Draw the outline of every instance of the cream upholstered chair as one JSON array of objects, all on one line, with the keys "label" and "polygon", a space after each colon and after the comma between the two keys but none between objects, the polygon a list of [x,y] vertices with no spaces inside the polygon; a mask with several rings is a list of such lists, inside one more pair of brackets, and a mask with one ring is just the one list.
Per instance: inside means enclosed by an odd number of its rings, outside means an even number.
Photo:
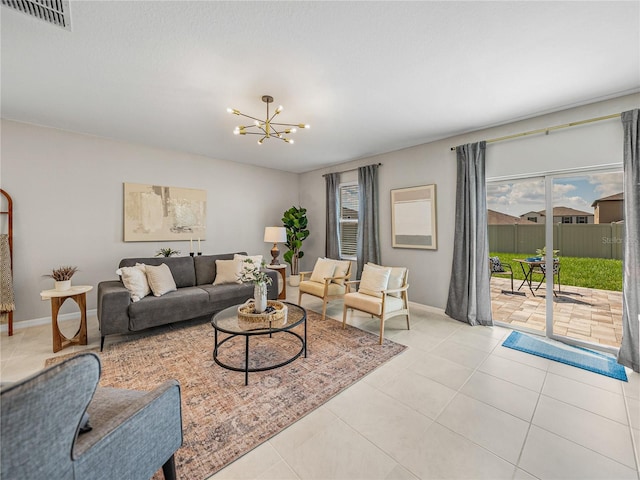
[{"label": "cream upholstered chair", "polygon": [[326,309],[328,301],[342,298],[346,292],[346,287],[345,282],[349,280],[351,272],[351,261],[346,260],[344,261],[325,258],[319,258],[316,263],[312,272],[301,272],[298,299],[298,304],[301,304],[302,295],[306,294],[314,296],[323,300],[322,318],[324,321],[326,314]]},{"label": "cream upholstered chair", "polygon": [[[347,292],[344,297],[343,318],[343,328],[345,328],[348,309],[357,310],[370,314],[380,319],[380,338],[379,343],[383,344],[384,334],[384,322],[390,318],[397,316],[407,316],[407,329],[410,329],[410,318],[408,304],[408,269],[404,267],[383,267],[370,263],[364,266],[362,277],[360,281],[347,282]],[[359,283],[358,292],[350,292],[350,286]]]}]

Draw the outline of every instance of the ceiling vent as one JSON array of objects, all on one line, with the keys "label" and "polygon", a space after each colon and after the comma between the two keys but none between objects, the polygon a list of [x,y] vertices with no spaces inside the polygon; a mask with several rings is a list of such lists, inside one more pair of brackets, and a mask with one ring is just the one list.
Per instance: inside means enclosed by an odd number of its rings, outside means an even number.
[{"label": "ceiling vent", "polygon": [[13,9],[35,18],[71,31],[71,24],[69,4],[69,0],[2,0],[2,5]]}]

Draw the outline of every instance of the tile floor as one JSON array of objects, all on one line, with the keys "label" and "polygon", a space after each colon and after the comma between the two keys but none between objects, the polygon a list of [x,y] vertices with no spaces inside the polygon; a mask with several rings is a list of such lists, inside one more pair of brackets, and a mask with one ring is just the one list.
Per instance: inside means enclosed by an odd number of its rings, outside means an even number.
[{"label": "tile floor", "polygon": [[[410,347],[406,351],[285,430],[210,478],[215,479],[530,479],[640,479],[638,467],[640,431],[640,375],[628,371],[630,381],[626,383],[502,347],[501,342],[511,331],[503,328],[473,327],[451,320],[438,310],[416,305],[412,309],[412,330],[406,331],[403,317],[390,320],[385,336]],[[0,337],[1,380],[16,380],[41,368],[44,360],[52,355],[49,325],[16,330],[14,337]],[[375,320],[356,313],[349,322],[376,334],[378,326]],[[89,319],[90,348],[99,345],[96,317]],[[341,302],[335,302],[328,308],[328,315],[341,319]],[[302,306],[319,311],[320,302],[305,295]],[[288,288],[288,301],[297,301],[297,288]]]}]

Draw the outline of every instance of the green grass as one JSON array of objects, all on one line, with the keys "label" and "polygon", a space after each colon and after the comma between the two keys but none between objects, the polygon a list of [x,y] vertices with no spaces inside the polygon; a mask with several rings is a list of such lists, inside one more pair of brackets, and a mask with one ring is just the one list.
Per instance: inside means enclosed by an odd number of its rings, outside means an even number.
[{"label": "green grass", "polygon": [[[568,285],[605,290],[618,291],[622,291],[622,261],[613,259],[569,257],[560,256],[561,265],[560,276],[562,285]],[[534,255],[531,254],[495,253],[493,251],[490,256],[498,256],[503,263],[505,262],[511,264],[514,274],[514,279],[524,280],[524,275],[522,269],[519,263],[513,261],[514,258],[523,259]],[[534,281],[541,279],[541,275],[534,275]]]}]

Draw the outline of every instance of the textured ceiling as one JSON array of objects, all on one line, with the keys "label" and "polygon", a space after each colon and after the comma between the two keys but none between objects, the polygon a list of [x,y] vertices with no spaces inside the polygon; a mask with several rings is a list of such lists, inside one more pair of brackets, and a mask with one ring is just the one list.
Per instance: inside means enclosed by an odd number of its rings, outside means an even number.
[{"label": "textured ceiling", "polygon": [[[453,135],[640,90],[640,3],[636,1],[550,2],[229,2],[183,1],[71,1],[72,32],[64,30],[6,8],[1,7],[1,117],[294,172],[301,172],[448,137]],[[296,132],[294,146],[273,139],[257,146],[257,138],[232,135],[239,118],[225,112],[231,106],[258,118],[265,115],[264,93],[285,107],[279,121],[311,124],[312,129]]]}]

